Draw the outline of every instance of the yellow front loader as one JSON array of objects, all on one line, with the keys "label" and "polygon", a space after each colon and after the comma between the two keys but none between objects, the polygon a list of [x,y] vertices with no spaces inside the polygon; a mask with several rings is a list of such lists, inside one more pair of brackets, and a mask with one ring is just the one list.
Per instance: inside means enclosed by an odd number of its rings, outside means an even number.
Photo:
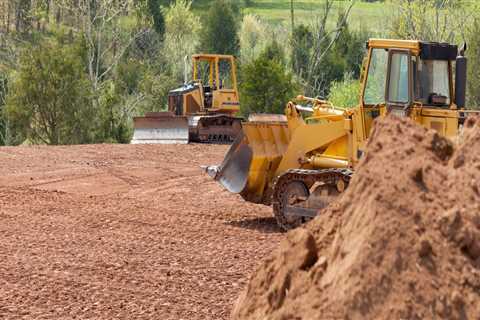
[{"label": "yellow front loader", "polygon": [[[240,194],[247,201],[273,206],[275,216],[278,223],[284,229],[295,227],[315,216],[320,209],[326,206],[346,189],[356,166],[361,158],[375,118],[390,113],[404,117],[409,117],[420,124],[438,131],[442,136],[455,137],[465,111],[466,60],[461,49],[459,54],[456,45],[400,40],[370,39],[367,44],[368,52],[363,68],[361,93],[358,106],[351,108],[337,108],[326,101],[298,96],[295,102],[289,102],[285,109],[286,121],[250,121],[243,124],[243,132],[230,148],[222,164],[205,168],[209,174],[231,192]],[[454,86],[454,63],[456,73]]]}]

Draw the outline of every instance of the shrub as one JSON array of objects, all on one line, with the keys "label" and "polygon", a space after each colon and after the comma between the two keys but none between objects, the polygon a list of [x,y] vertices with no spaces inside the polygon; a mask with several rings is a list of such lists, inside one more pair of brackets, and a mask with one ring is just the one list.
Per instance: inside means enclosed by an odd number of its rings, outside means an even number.
[{"label": "shrub", "polygon": [[344,108],[354,107],[359,104],[360,90],[360,84],[359,80],[353,79],[350,75],[346,75],[343,81],[337,81],[333,82],[330,89],[330,93],[328,99],[333,105],[337,107]]},{"label": "shrub", "polygon": [[6,113],[14,129],[17,144],[27,139],[35,143],[58,144],[87,143],[93,141],[93,129],[95,121],[95,114],[90,98],[90,85],[85,73],[81,59],[71,45],[54,41],[44,40],[38,44],[27,47],[20,57],[19,70],[13,75],[13,79],[10,83],[6,106]]},{"label": "shrub", "polygon": [[286,104],[295,94],[298,89],[292,78],[292,76],[286,69],[281,60],[285,58],[278,51],[279,45],[274,43],[269,45],[259,57],[242,67],[242,79],[240,88],[241,96],[241,110],[244,115],[254,112],[259,113],[283,113]]}]

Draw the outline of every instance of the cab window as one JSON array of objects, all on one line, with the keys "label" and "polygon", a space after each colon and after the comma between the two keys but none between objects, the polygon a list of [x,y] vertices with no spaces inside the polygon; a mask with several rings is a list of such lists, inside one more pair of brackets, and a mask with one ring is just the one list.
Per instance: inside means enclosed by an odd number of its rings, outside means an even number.
[{"label": "cab window", "polygon": [[381,104],[385,102],[385,88],[387,71],[388,55],[388,51],[384,49],[373,49],[371,54],[371,58],[367,76],[367,80],[365,88],[364,97],[364,105],[374,105]]},{"label": "cab window", "polygon": [[395,104],[407,104],[409,101],[409,54],[402,52],[393,52],[391,56],[390,65],[390,71],[388,85],[388,102]]},{"label": "cab window", "polygon": [[233,78],[232,74],[233,72],[231,62],[229,59],[219,59],[219,71],[220,85],[220,89],[233,89]]},{"label": "cab window", "polygon": [[211,85],[212,86],[213,86],[215,70],[215,65],[214,60],[198,59],[196,62],[196,78],[198,78],[194,80],[199,80],[209,91]]},{"label": "cab window", "polygon": [[431,105],[450,105],[449,76],[449,71],[448,61],[444,60],[419,60],[417,72],[417,78],[415,92],[415,96],[416,100],[424,104]]}]

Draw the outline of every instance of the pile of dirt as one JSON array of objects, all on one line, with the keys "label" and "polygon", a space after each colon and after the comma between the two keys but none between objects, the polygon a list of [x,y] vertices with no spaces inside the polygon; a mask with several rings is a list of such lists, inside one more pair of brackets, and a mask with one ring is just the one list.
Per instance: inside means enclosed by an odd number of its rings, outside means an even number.
[{"label": "pile of dirt", "polygon": [[343,197],[334,205],[325,210],[309,224],[288,234],[275,253],[265,261],[253,275],[248,286],[239,298],[233,312],[233,319],[426,319],[442,318],[455,319],[476,319],[480,314],[480,120],[471,119],[467,121],[462,144],[457,147],[434,132],[421,128],[407,119],[388,117],[378,121],[368,145],[368,151]]}]

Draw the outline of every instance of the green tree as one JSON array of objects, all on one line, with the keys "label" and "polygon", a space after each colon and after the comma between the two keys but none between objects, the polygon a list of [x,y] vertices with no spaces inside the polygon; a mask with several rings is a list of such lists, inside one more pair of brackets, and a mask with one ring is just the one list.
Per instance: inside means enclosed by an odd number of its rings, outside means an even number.
[{"label": "green tree", "polygon": [[125,88],[123,88],[124,82],[116,80],[118,81],[109,80],[104,83],[98,102],[99,107],[97,111],[98,123],[96,130],[96,140],[113,143],[129,143],[131,136],[131,115],[128,111],[131,104],[135,96],[134,94],[128,95],[124,93]]},{"label": "green tree", "polygon": [[153,27],[156,32],[157,32],[162,38],[165,32],[165,19],[164,15],[162,11],[162,7],[166,7],[170,4],[171,0],[146,0],[147,8],[148,12],[152,19],[153,23]]},{"label": "green tree", "polygon": [[162,0],[147,0],[147,7],[153,21],[153,26],[156,32],[162,36],[163,36],[165,28],[164,19],[163,15],[162,14],[160,4]]},{"label": "green tree", "polygon": [[[342,60],[344,74],[349,74],[354,78],[359,78],[361,66],[365,53],[365,44],[368,39],[368,36],[366,32],[362,30],[358,31],[351,31],[347,22],[345,23],[335,42],[332,52],[332,55]],[[337,25],[339,25],[344,18],[343,14],[339,14]]]},{"label": "green tree", "polygon": [[92,142],[95,122],[95,114],[90,101],[90,86],[85,73],[85,67],[72,45],[45,40],[35,45],[29,46],[25,49],[20,58],[20,67],[9,84],[9,90],[6,103],[6,113],[15,131],[16,142],[21,143],[25,138],[34,143],[59,144],[85,143]]},{"label": "green tree", "polygon": [[359,31],[351,32],[347,22],[348,13],[344,12],[339,14],[336,27],[336,32],[328,32],[321,28],[312,30],[306,26],[300,25],[295,29],[292,41],[293,49],[293,68],[297,75],[303,80],[306,93],[311,96],[320,96],[325,97],[329,95],[330,87],[333,82],[341,82],[345,74],[349,74],[354,78],[359,78],[361,65],[365,51],[364,43],[367,39],[366,33]]},{"label": "green tree", "polygon": [[[191,9],[192,0],[178,0],[163,10],[166,22],[166,31],[163,52],[164,60],[168,62],[170,74],[176,81],[182,81],[183,79],[185,64],[185,57],[188,57],[187,63],[190,63],[190,58],[195,52],[199,43],[199,36],[201,27],[199,19],[193,13]],[[187,68],[188,72],[192,68]]]},{"label": "green tree", "polygon": [[132,130],[131,120],[133,115],[137,114],[136,110],[139,103],[145,98],[140,86],[146,67],[141,62],[131,57],[123,59],[118,65],[112,78],[103,82],[97,101],[98,126],[96,133],[96,140],[101,141],[127,143],[130,141]]},{"label": "green tree", "polygon": [[480,17],[476,17],[476,18],[468,35],[468,47],[466,52],[468,59],[467,89],[468,105],[469,108],[476,108],[480,109],[480,68],[478,68],[480,61],[480,34],[478,31],[480,27]]},{"label": "green tree", "polygon": [[310,29],[302,24],[295,27],[293,33],[291,43],[293,49],[292,52],[292,65],[294,72],[300,76],[304,75],[309,63],[309,58],[311,53],[313,40],[313,35]]},{"label": "green tree", "polygon": [[259,55],[263,49],[266,43],[267,35],[267,27],[256,15],[250,14],[246,14],[243,18],[240,28],[239,36],[240,52],[240,59],[241,63],[249,63]]},{"label": "green tree", "polygon": [[267,59],[269,59],[276,62],[281,64],[285,64],[286,62],[286,58],[284,50],[276,40],[272,40],[265,48],[262,53],[262,56]]},{"label": "green tree", "polygon": [[178,81],[173,77],[168,74],[168,72],[164,72],[160,69],[154,68],[149,68],[146,72],[140,84],[140,89],[144,96],[144,98],[139,105],[137,112],[138,116],[149,111],[166,111],[168,100],[168,92],[179,85]]},{"label": "green tree", "polygon": [[266,47],[263,53],[256,59],[242,67],[240,91],[241,103],[241,110],[244,115],[252,113],[283,113],[286,103],[293,98],[298,89],[293,80],[292,76],[286,69],[282,60],[284,58],[278,49],[280,45],[273,43]]},{"label": "green tree", "polygon": [[238,28],[238,23],[236,15],[237,10],[228,0],[214,0],[211,4],[208,12],[204,20],[204,27],[202,31],[201,46],[202,50],[207,53],[228,54],[237,55],[239,48],[239,40],[237,32]]},{"label": "green tree", "polygon": [[31,25],[31,8],[32,4],[31,0],[18,0],[15,4],[15,30],[20,33],[24,33],[28,31],[30,29]]},{"label": "green tree", "polygon": [[471,21],[475,12],[474,1],[470,3],[463,0],[419,0],[415,1],[409,0],[392,0],[396,7],[393,11],[393,16],[391,19],[390,32],[392,37],[403,39],[407,39],[453,43],[464,34],[462,34]]}]

